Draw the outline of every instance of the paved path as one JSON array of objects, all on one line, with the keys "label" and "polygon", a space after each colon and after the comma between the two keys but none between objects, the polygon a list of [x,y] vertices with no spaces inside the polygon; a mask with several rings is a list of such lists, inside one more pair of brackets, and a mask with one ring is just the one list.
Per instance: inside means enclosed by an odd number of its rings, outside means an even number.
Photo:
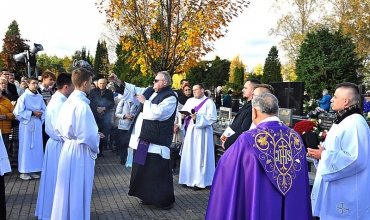
[{"label": "paved path", "polygon": [[[112,153],[104,151],[105,157],[101,157],[96,160],[94,184],[91,207],[91,220],[116,219],[204,219],[210,190],[209,188],[198,191],[193,191],[192,188],[185,188],[178,184],[178,175],[174,175],[174,185],[176,201],[172,209],[167,211],[161,209],[154,206],[143,206],[139,204],[139,200],[135,197],[128,196],[130,175],[131,169],[119,164],[119,157]],[[7,220],[14,220],[37,219],[34,215],[39,184],[39,180],[32,180],[26,181],[20,179],[18,171],[13,169],[13,173],[5,175],[7,215]]]}]

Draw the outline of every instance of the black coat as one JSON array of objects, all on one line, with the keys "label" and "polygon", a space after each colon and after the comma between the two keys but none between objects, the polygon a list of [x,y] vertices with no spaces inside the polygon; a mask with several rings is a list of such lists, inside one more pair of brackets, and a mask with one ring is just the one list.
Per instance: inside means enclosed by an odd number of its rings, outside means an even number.
[{"label": "black coat", "polygon": [[[114,95],[112,91],[108,89],[107,89],[102,93],[99,88],[94,88],[96,89],[91,90],[88,98],[90,99],[90,106],[96,121],[98,127],[103,126],[112,126],[111,119],[111,110],[113,109],[115,105],[114,100]],[[97,112],[97,107],[104,107],[106,108],[105,112],[104,112],[100,114]]]},{"label": "black coat", "polygon": [[235,116],[233,122],[230,126],[230,127],[235,133],[226,139],[225,143],[224,144],[225,149],[228,149],[236,140],[243,132],[249,130],[250,127],[252,122],[252,106],[250,101],[249,101],[241,108]]}]

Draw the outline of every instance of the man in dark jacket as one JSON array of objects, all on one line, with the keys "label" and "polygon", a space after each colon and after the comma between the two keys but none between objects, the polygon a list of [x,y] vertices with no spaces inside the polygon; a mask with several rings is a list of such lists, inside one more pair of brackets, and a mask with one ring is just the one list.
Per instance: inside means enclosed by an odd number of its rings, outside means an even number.
[{"label": "man in dark jacket", "polygon": [[91,90],[89,96],[90,102],[90,106],[98,126],[99,132],[103,133],[105,137],[100,141],[99,148],[99,152],[98,156],[104,157],[102,152],[104,148],[107,148],[107,138],[109,134],[110,130],[112,126],[111,119],[111,111],[114,107],[115,103],[114,102],[114,95],[112,91],[106,88],[108,82],[104,78],[98,80],[98,88]]},{"label": "man in dark jacket", "polygon": [[222,143],[223,148],[228,149],[236,140],[243,132],[249,130],[250,127],[252,122],[252,110],[251,101],[253,97],[253,93],[255,86],[261,83],[258,79],[253,79],[253,78],[247,80],[242,91],[243,92],[243,96],[246,98],[247,102],[238,112],[235,116],[233,122],[230,126],[230,127],[235,133],[226,139],[226,141]]}]

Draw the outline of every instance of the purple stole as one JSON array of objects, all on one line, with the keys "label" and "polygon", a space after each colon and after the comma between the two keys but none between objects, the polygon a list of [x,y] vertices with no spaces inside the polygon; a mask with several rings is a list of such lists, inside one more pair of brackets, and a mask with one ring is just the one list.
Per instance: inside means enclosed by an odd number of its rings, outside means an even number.
[{"label": "purple stole", "polygon": [[[195,112],[191,114],[193,114],[199,111],[199,110],[208,99],[209,98],[205,98],[198,106],[195,106],[194,111]],[[191,118],[190,116],[187,116],[185,120],[185,131],[186,131],[190,122]]]},{"label": "purple stole", "polygon": [[281,194],[285,196],[295,183],[296,177],[300,172],[306,172],[306,170],[301,168],[305,166],[303,163],[306,156],[304,145],[298,133],[288,127],[277,121],[261,122],[256,128],[246,132],[246,136],[249,143],[250,143],[255,154],[272,184],[276,187]]}]

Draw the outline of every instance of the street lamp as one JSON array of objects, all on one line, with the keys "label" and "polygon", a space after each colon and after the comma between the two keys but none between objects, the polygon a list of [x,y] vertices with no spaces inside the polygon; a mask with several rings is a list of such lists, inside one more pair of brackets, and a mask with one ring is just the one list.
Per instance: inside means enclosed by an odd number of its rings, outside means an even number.
[{"label": "street lamp", "polygon": [[31,77],[31,67],[34,67],[35,69],[35,74],[37,78],[38,76],[38,69],[36,63],[36,53],[40,51],[43,51],[43,46],[40,44],[38,44],[34,43],[34,47],[31,50],[27,49],[23,52],[18,54],[13,55],[14,60],[17,62],[21,62],[26,64],[27,66],[28,77]]}]

